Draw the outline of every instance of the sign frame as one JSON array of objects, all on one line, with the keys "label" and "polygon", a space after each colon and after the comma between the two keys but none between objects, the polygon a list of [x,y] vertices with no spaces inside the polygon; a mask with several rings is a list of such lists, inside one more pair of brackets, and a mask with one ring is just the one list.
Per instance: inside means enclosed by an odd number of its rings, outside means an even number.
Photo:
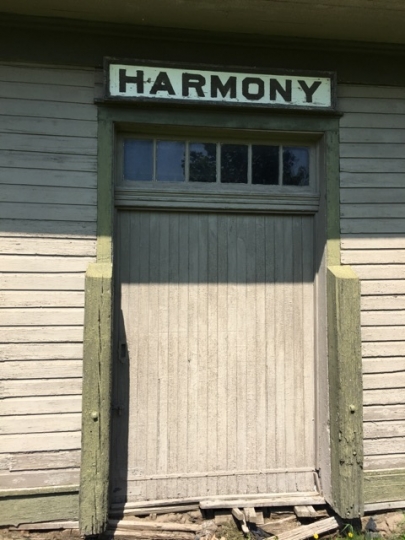
[{"label": "sign frame", "polygon": [[[336,73],[332,71],[285,70],[240,66],[228,66],[205,64],[194,64],[178,62],[156,61],[109,57],[104,57],[103,98],[97,102],[116,104],[135,104],[150,105],[157,104],[206,107],[227,108],[259,109],[285,111],[317,112],[318,114],[337,113],[336,78]],[[188,70],[205,72],[209,75],[228,73],[231,75],[252,76],[298,77],[323,78],[330,79],[330,106],[316,106],[308,104],[302,105],[283,103],[275,103],[267,102],[263,103],[217,100],[211,99],[185,98],[154,96],[155,97],[114,95],[110,91],[110,66],[119,64],[131,67],[140,67],[165,70],[165,69]]]}]

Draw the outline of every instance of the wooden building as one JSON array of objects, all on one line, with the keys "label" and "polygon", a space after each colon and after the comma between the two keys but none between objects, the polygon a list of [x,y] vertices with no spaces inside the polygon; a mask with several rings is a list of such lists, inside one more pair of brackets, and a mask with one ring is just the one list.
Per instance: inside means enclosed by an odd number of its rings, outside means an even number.
[{"label": "wooden building", "polygon": [[299,500],[328,502],[344,519],[358,517],[365,509],[405,508],[405,8],[399,0],[334,2],[241,0],[237,2],[150,0],[103,2],[0,0],[0,180],[1,184],[0,389],[0,524],[79,519],[83,533],[98,533],[105,527],[109,504],[149,500],[222,500],[233,495]]}]

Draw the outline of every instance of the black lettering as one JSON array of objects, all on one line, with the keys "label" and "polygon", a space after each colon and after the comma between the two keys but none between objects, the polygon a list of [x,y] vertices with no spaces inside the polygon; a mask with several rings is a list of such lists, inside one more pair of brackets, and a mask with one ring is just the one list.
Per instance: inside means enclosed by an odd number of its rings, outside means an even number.
[{"label": "black lettering", "polygon": [[217,75],[211,75],[211,97],[214,98],[218,97],[218,91],[224,99],[229,92],[229,98],[234,99],[236,98],[236,83],[237,79],[233,76],[229,77],[227,81],[224,84],[221,80]]},{"label": "black lettering", "polygon": [[183,73],[182,78],[182,97],[189,97],[189,92],[192,87],[196,90],[198,97],[203,97],[205,96],[204,92],[202,88],[206,84],[206,80],[204,76],[200,75],[193,74],[187,73]]},{"label": "black lettering", "polygon": [[315,92],[319,87],[321,85],[321,81],[316,81],[311,84],[310,88],[304,80],[298,80],[298,82],[305,94],[307,103],[312,103],[313,101],[313,96]]},{"label": "black lettering", "polygon": [[140,70],[136,70],[136,76],[127,76],[126,69],[119,69],[119,89],[120,93],[126,93],[126,84],[136,84],[137,88],[137,93],[141,95],[144,91],[144,72]]},{"label": "black lettering", "polygon": [[154,83],[150,92],[150,94],[155,95],[158,91],[166,92],[170,95],[175,95],[175,92],[172,85],[170,80],[166,72],[160,72],[156,78],[155,82]]},{"label": "black lettering", "polygon": [[[250,100],[255,101],[259,100],[264,97],[264,81],[261,79],[253,77],[246,77],[242,82],[242,93],[245,98]],[[250,90],[250,85],[256,85],[257,87],[255,92]]]},{"label": "black lettering", "polygon": [[277,93],[283,98],[285,102],[291,102],[292,98],[292,80],[286,80],[285,89],[277,79],[270,79],[270,100],[274,102],[277,98]]}]

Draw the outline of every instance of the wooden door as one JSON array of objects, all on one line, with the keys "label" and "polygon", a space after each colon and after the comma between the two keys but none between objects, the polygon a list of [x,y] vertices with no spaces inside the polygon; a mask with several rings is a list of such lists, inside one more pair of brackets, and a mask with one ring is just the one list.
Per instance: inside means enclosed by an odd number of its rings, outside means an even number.
[{"label": "wooden door", "polygon": [[301,492],[314,491],[315,449],[315,401],[314,216],[140,211],[119,211],[117,294],[119,322],[114,394],[112,501],[199,497],[210,495]]}]

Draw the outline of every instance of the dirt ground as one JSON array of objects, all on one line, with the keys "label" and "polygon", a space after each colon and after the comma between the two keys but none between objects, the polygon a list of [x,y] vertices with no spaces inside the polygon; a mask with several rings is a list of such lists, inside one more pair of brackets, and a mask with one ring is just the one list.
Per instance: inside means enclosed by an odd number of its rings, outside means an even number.
[{"label": "dirt ground", "polygon": [[[364,530],[372,516],[375,526],[375,532],[372,536],[372,538],[380,537],[395,540],[405,540],[405,515],[403,510],[373,514],[362,517],[362,529]],[[4,527],[0,529],[0,540],[77,540],[81,539],[81,535],[77,529],[54,530],[22,530],[14,528]],[[197,512],[190,512],[181,514],[166,514],[152,517],[158,521],[165,522],[190,523],[201,523],[203,520],[194,515],[189,515]],[[242,533],[235,535],[236,527],[232,534],[227,532],[227,528],[224,524],[223,534],[221,534],[221,525],[218,526],[215,538],[228,540],[244,539]],[[326,538],[338,540],[347,538],[346,534],[340,534],[336,532],[331,535],[324,535]],[[356,535],[355,540],[364,539],[364,535]],[[142,518],[134,518],[138,521],[142,521]],[[150,515],[145,519],[150,520]]]}]

